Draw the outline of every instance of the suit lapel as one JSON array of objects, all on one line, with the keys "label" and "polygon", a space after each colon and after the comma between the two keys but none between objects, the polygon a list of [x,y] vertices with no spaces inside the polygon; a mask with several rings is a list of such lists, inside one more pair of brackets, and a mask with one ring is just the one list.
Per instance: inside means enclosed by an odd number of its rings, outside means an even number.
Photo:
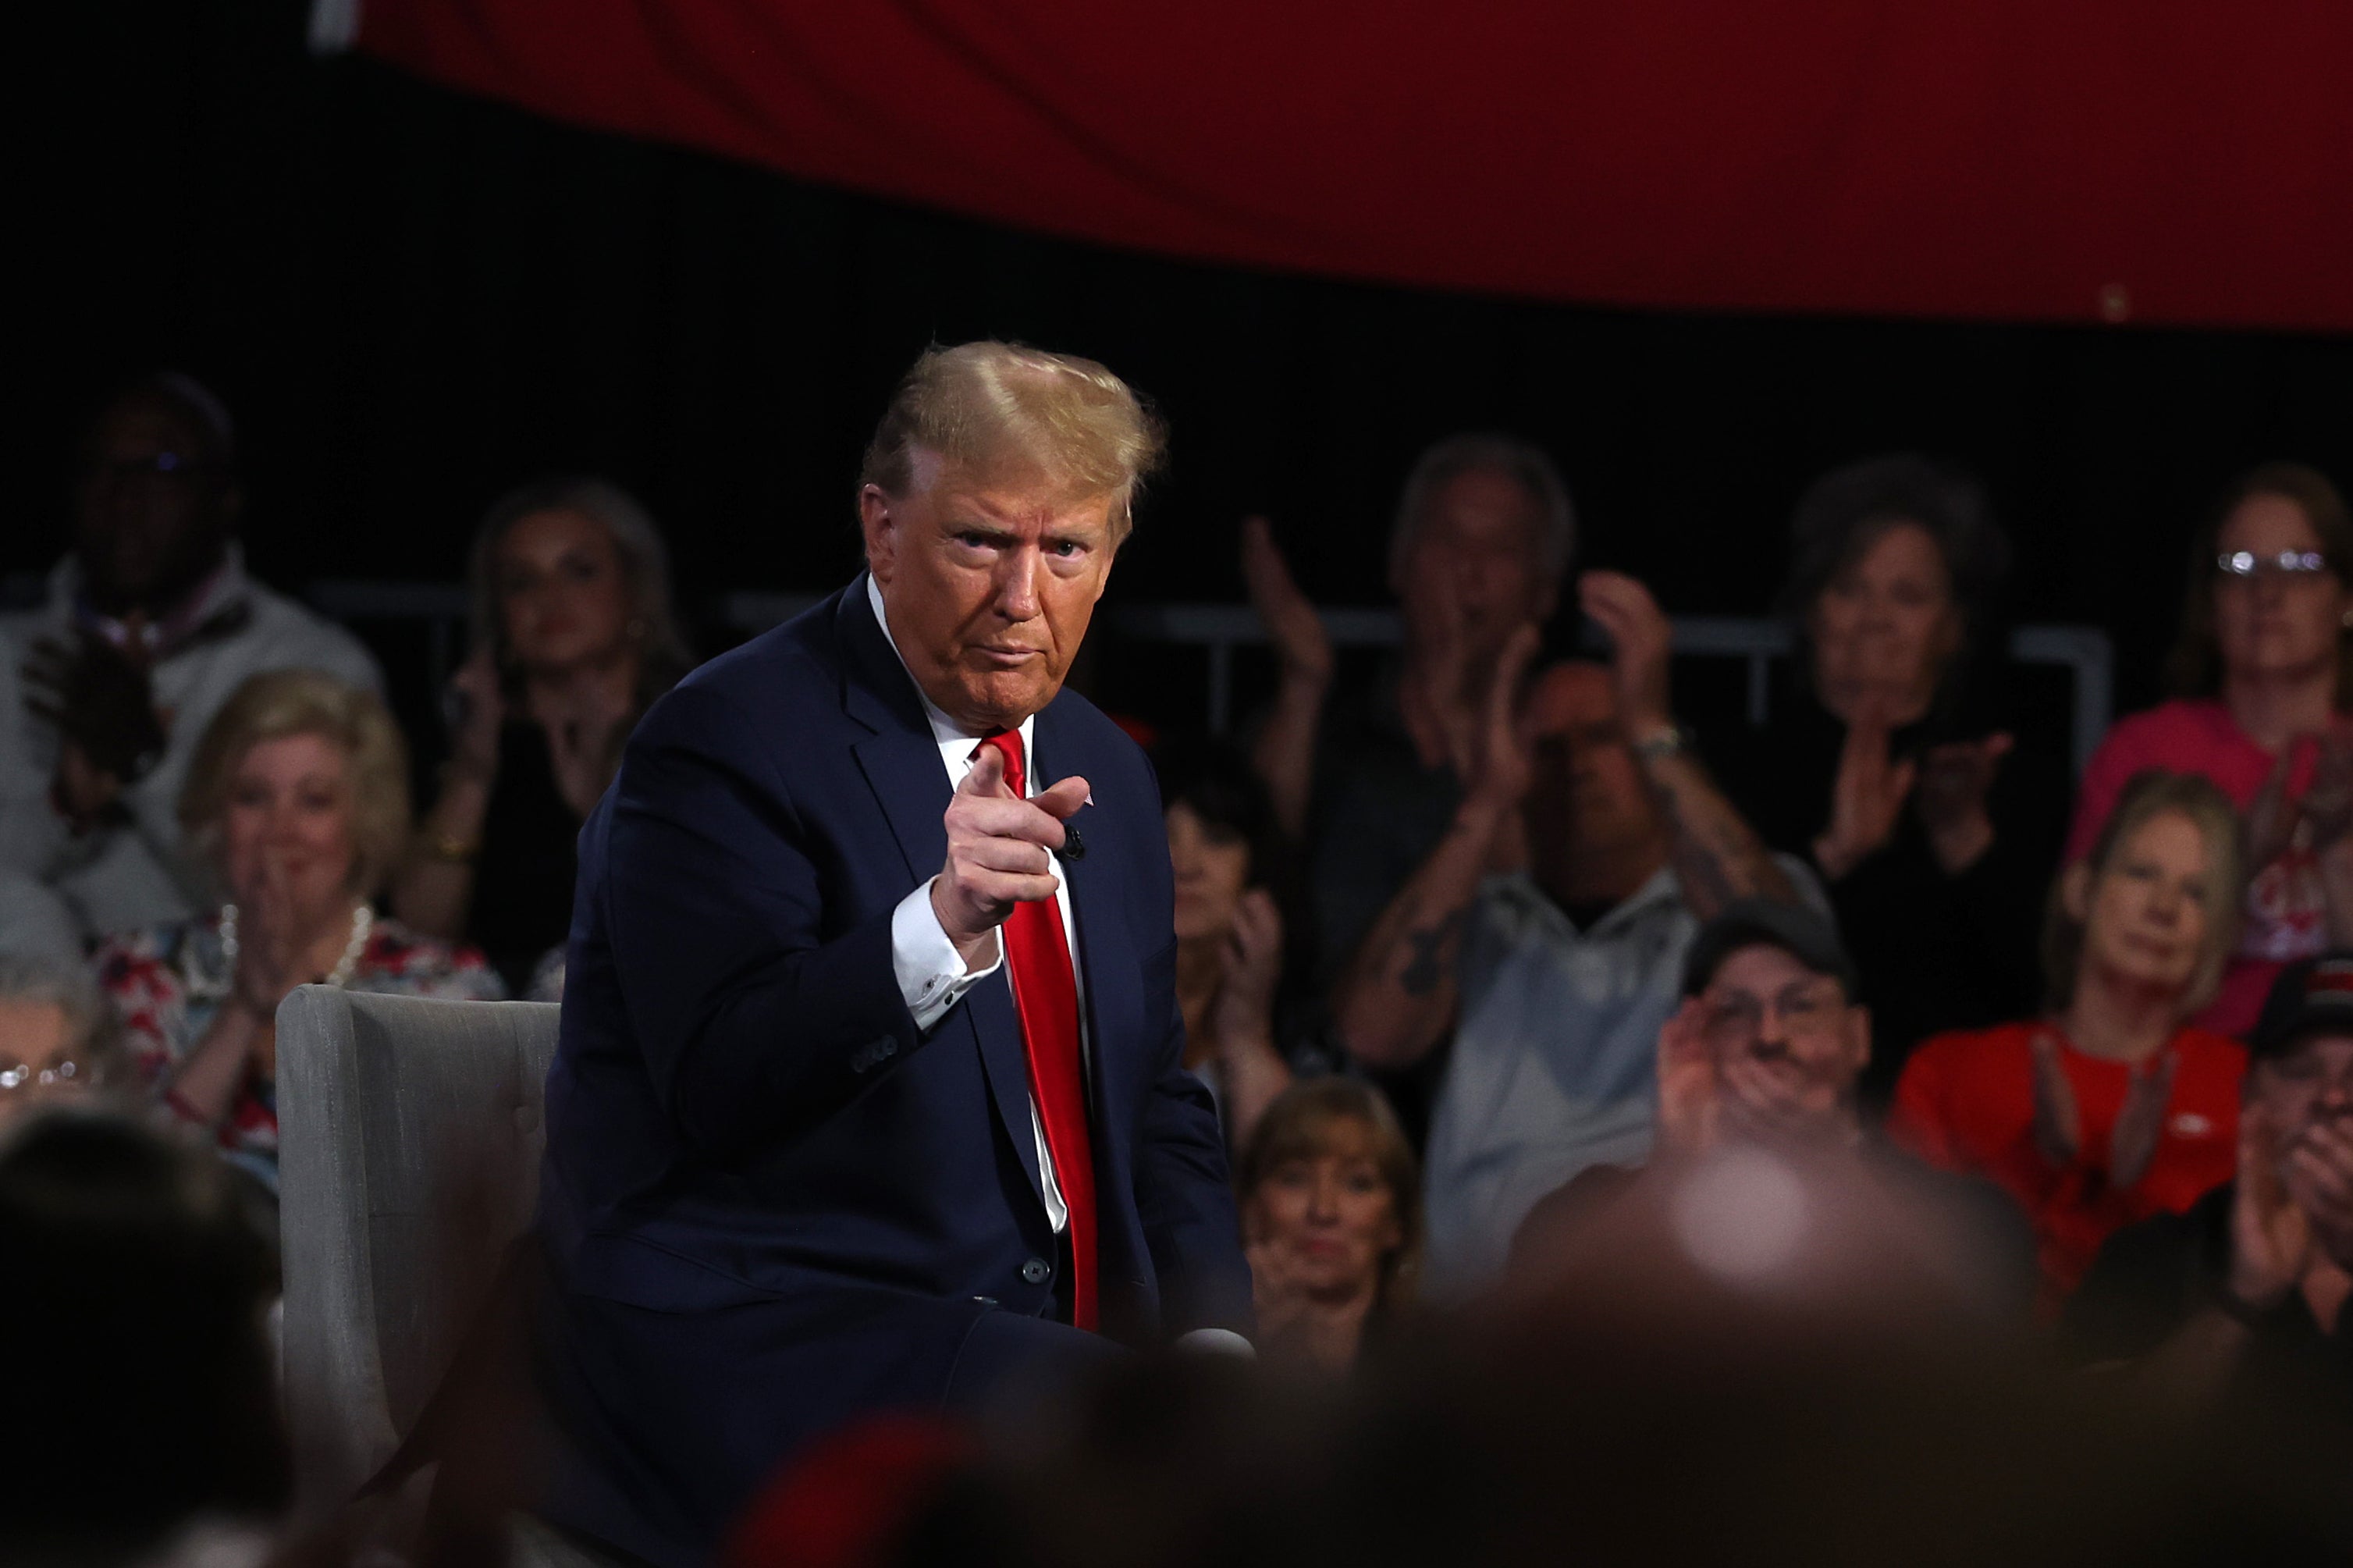
[{"label": "suit lapel", "polygon": [[[875,619],[863,574],[842,596],[835,622],[844,653],[844,709],[872,734],[852,744],[854,756],[887,821],[913,885],[919,885],[937,874],[945,858],[944,814],[952,794],[919,693]],[[1044,1201],[1031,1120],[1026,1055],[1006,976],[1001,973],[974,986],[943,1027],[969,1031],[982,1060],[995,1107],[1039,1202]]]}]

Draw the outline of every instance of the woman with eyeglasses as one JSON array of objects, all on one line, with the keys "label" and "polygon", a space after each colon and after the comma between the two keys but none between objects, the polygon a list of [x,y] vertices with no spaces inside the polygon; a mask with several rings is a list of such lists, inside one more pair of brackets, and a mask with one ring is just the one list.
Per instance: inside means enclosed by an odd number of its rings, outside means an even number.
[{"label": "woman with eyeglasses", "polygon": [[2240,1087],[2246,1054],[2235,1041],[2189,1022],[2213,995],[2232,950],[2237,924],[2238,825],[2233,804],[2213,782],[2195,775],[2150,770],[2126,783],[2089,853],[2061,874],[2053,892],[2043,941],[2052,1006],[2042,1017],[1929,1039],[1913,1055],[1899,1080],[1887,1129],[1893,1139],[1935,1165],[1990,1179],[2015,1197],[2034,1224],[2044,1312],[2055,1312],[2113,1230],[2159,1213],[2180,1213],[2234,1172]]},{"label": "woman with eyeglasses", "polygon": [[2270,462],[2242,476],[2221,496],[2193,547],[2181,628],[2170,671],[2178,697],[2114,726],[2082,780],[2065,859],[2084,860],[2129,779],[2150,767],[2199,773],[2215,781],[2247,816],[2246,885],[2239,947],[2202,1023],[2236,1036],[2251,1029],[2270,984],[2285,963],[2353,942],[2353,597],[2344,573],[2353,558],[2353,514],[2330,480],[2304,465]]}]

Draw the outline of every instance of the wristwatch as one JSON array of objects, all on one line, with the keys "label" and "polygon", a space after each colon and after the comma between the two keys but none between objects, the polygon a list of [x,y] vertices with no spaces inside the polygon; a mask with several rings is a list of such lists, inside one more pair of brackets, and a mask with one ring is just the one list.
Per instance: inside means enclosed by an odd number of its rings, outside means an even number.
[{"label": "wristwatch", "polygon": [[1666,729],[1655,731],[1632,744],[1631,748],[1638,759],[1649,763],[1696,749],[1695,737],[1681,723],[1671,722]]}]

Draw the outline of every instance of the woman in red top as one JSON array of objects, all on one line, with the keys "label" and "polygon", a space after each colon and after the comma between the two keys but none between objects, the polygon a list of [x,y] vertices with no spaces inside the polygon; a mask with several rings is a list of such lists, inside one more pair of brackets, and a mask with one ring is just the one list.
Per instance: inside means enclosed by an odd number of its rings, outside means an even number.
[{"label": "woman in red top", "polygon": [[2302,464],[2268,463],[2249,472],[2224,494],[2197,539],[2172,676],[2179,697],[2116,723],[2096,751],[2081,783],[2065,859],[2080,861],[2108,819],[2124,782],[2147,768],[2196,772],[2214,780],[2249,815],[2253,850],[2236,953],[2200,1022],[2242,1037],[2251,1028],[2273,979],[2285,964],[2353,940],[2353,517],[2329,480]]},{"label": "woman in red top", "polygon": [[2045,959],[2055,1006],[2048,1017],[1932,1038],[1913,1055],[1898,1083],[1888,1131],[1927,1161],[1994,1180],[2022,1204],[2036,1230],[2044,1308],[2054,1311],[2112,1230],[2160,1211],[2178,1213],[2233,1173],[2242,1047],[2188,1021],[2211,999],[2235,940],[2240,879],[2236,817],[2229,798],[2202,777],[2148,770],[2126,784],[2089,855],[2062,874],[2046,933]]}]

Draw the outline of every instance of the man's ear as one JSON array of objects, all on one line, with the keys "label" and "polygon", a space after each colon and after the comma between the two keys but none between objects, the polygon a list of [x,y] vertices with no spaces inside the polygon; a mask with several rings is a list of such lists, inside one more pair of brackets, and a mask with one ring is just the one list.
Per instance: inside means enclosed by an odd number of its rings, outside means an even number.
[{"label": "man's ear", "polygon": [[2061,877],[2060,893],[2062,906],[2068,917],[2080,926],[2088,921],[2092,871],[2087,862],[2079,862],[2065,868]]},{"label": "man's ear", "polygon": [[859,503],[862,535],[867,563],[877,582],[887,585],[895,574],[897,533],[890,498],[878,485],[868,483],[860,490]]}]

